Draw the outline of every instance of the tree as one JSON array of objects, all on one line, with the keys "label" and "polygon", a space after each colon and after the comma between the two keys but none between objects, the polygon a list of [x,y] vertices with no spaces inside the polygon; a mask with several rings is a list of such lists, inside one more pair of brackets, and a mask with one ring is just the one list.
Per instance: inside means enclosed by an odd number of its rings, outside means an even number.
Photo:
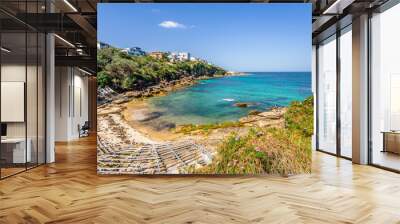
[{"label": "tree", "polygon": [[170,62],[165,54],[162,59],[157,59],[146,55],[142,56],[132,56],[116,48],[110,47],[111,48],[99,49],[97,57],[98,61],[98,79],[99,87],[102,88],[108,86],[118,91],[141,89],[145,88],[148,86],[153,85],[162,81],[169,81],[179,79],[185,76],[192,76],[196,77],[201,76],[213,76],[217,74],[225,74],[225,72],[222,68],[199,61],[186,61]]},{"label": "tree", "polygon": [[110,85],[112,80],[108,73],[104,71],[102,71],[98,73],[97,78],[98,86],[102,88],[103,88]]}]

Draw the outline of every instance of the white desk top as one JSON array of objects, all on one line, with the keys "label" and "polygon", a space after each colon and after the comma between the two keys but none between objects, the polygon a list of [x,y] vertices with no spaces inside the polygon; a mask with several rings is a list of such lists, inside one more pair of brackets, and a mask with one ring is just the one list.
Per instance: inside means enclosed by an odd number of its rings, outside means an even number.
[{"label": "white desk top", "polygon": [[[18,143],[25,142],[25,138],[1,138],[1,143],[15,143],[13,144]],[[30,141],[29,137],[27,140],[28,141]]]}]

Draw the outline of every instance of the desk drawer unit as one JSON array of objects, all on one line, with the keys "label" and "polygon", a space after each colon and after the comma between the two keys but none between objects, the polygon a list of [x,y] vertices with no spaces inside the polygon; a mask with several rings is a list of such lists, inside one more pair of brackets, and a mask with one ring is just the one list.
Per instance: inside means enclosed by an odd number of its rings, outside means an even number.
[{"label": "desk drawer unit", "polygon": [[384,139],[384,151],[386,152],[390,152],[398,154],[400,154],[400,133],[396,132],[392,133],[388,132],[385,132],[383,137]]}]

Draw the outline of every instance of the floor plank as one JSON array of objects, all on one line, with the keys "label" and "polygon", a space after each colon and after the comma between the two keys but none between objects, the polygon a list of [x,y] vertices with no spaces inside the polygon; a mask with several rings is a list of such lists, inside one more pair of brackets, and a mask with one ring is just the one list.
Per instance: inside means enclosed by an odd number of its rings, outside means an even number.
[{"label": "floor plank", "polygon": [[96,138],[90,137],[74,142],[57,144],[56,163],[40,167],[0,181],[0,223],[211,223],[400,223],[400,175],[368,166],[354,165],[349,161],[317,152],[313,153],[313,173],[309,175],[300,175],[287,178],[275,176],[227,176],[221,177],[199,176],[184,177],[158,176],[154,177],[124,176],[97,176],[96,171]]}]

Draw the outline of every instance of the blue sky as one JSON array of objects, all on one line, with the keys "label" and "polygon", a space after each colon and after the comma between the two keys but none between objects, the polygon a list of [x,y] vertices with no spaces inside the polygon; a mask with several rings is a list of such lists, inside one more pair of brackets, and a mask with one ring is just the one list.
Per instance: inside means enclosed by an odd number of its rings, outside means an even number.
[{"label": "blue sky", "polygon": [[311,4],[262,4],[258,3],[228,4],[161,4],[157,3],[129,4],[103,3],[98,5],[98,40],[108,43],[116,47],[124,48],[137,46],[142,48],[146,51],[181,51],[190,52],[193,56],[205,59],[228,70],[241,71],[310,71],[311,65]]}]

